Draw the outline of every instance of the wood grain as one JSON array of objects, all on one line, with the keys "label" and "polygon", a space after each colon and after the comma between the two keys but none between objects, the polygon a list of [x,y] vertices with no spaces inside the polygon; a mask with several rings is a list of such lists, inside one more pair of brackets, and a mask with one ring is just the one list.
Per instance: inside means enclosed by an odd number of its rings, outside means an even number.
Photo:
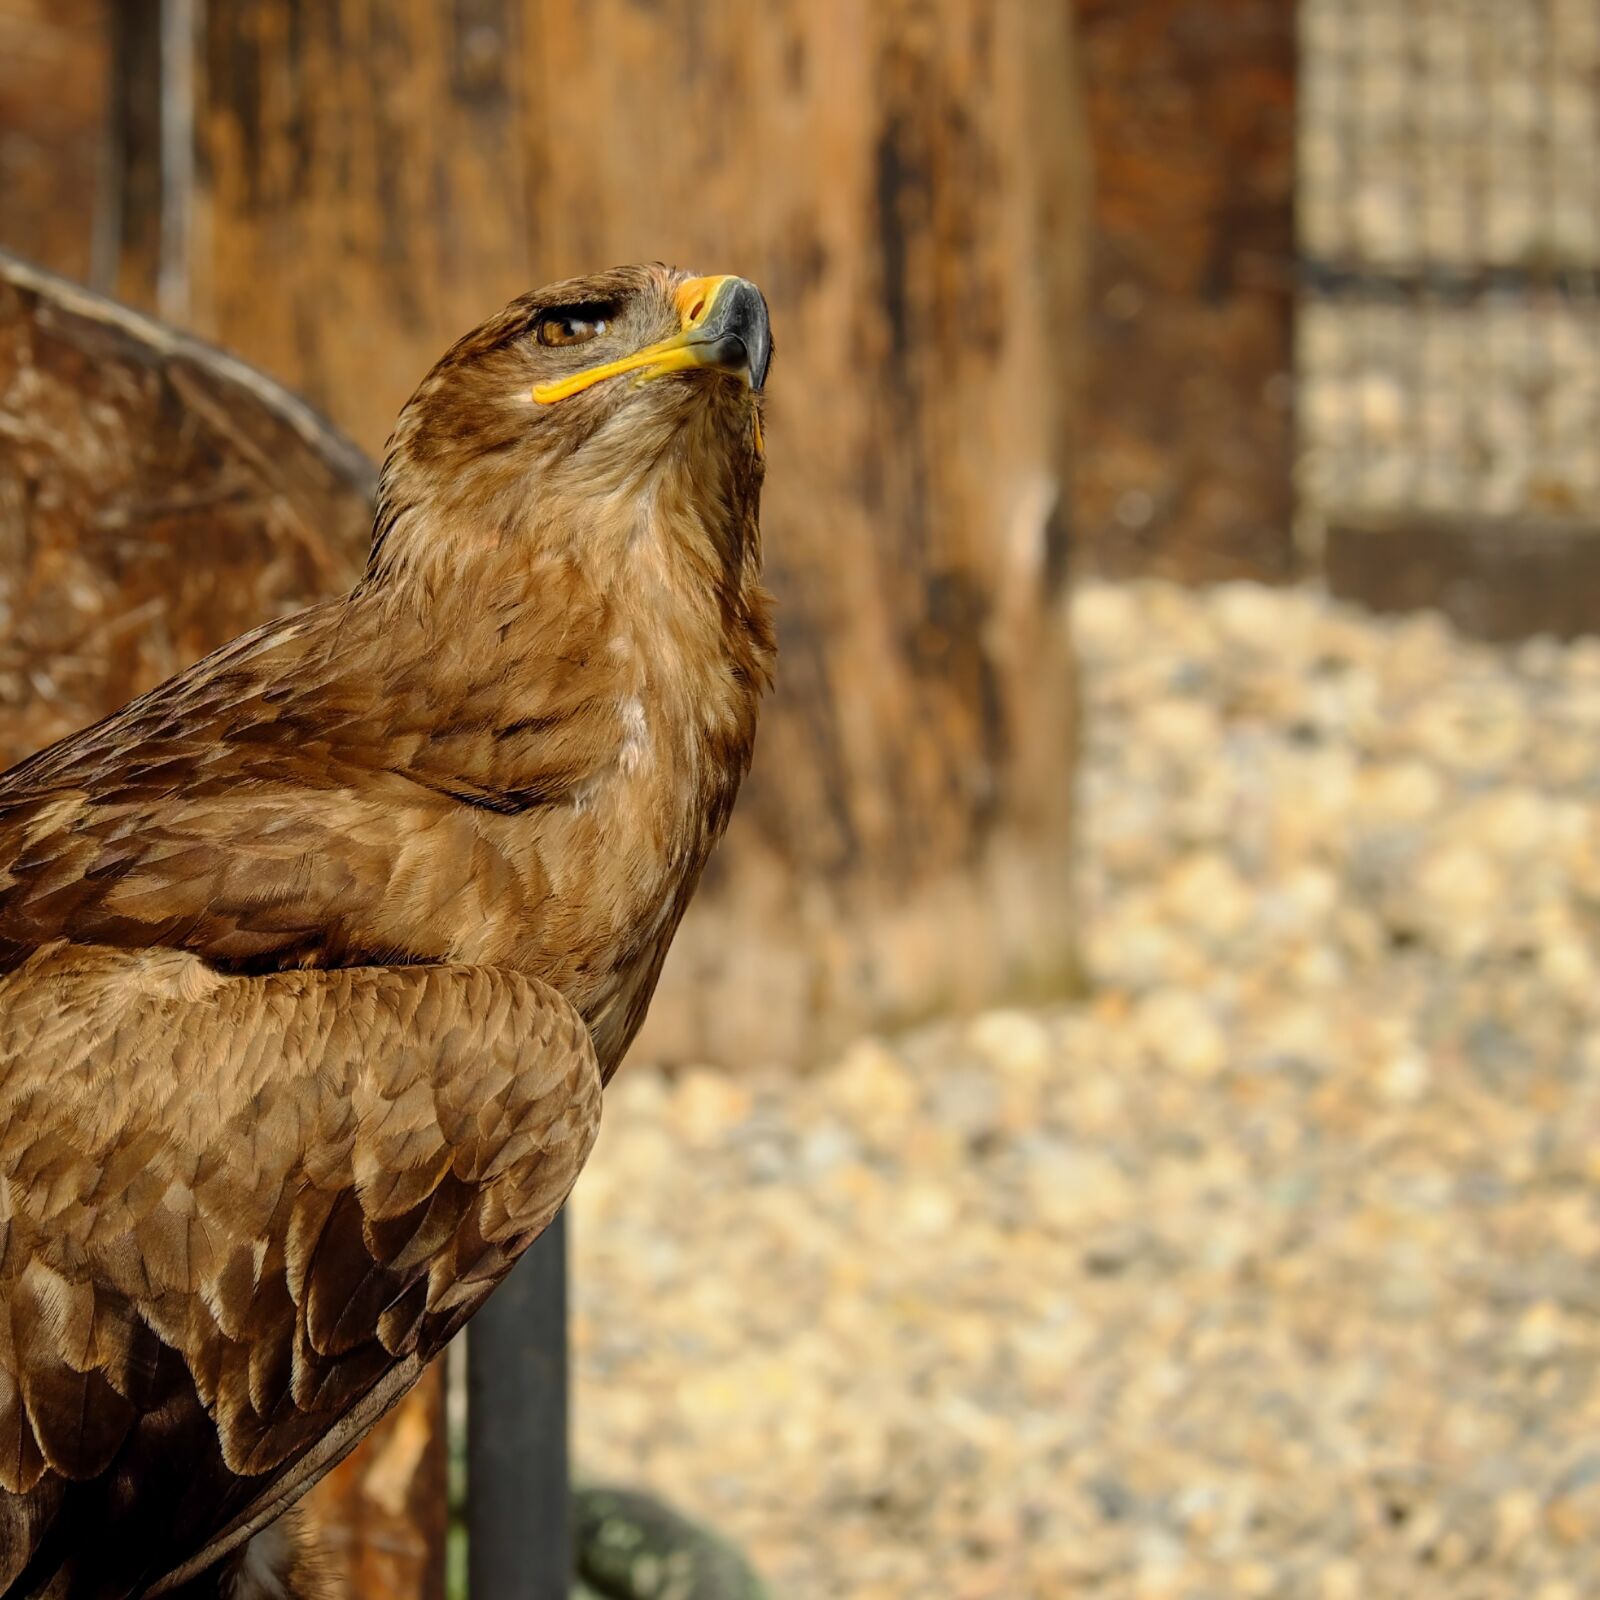
[{"label": "wood grain", "polygon": [[1292,575],[1292,327],[1294,292],[1295,7],[1286,0],[1076,0],[1095,176],[1093,259],[1089,332],[1093,409],[1087,414],[1078,510],[1088,561],[1109,573],[1155,572],[1194,582],[1250,577],[1280,582]]},{"label": "wood grain", "polygon": [[277,0],[204,5],[195,72],[194,132],[196,173],[185,321],[306,393],[376,456],[399,409],[439,350],[515,295],[554,277],[533,262],[515,7],[510,0],[399,0],[380,6],[345,0],[309,6]]},{"label": "wood grain", "polygon": [[346,586],[361,569],[370,527],[371,465],[304,405],[234,360],[0,254],[0,707],[0,763],[7,764],[103,715],[245,629]]},{"label": "wood grain", "polygon": [[85,282],[107,258],[97,259],[96,236],[108,179],[108,147],[111,76],[108,0],[0,0],[0,245]]}]

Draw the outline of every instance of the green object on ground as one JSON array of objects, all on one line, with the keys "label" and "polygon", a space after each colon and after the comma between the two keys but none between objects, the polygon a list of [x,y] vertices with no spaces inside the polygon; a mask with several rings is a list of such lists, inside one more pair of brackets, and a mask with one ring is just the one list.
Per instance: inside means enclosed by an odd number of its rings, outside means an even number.
[{"label": "green object on ground", "polygon": [[740,1553],[724,1540],[640,1491],[610,1488],[579,1488],[574,1491],[575,1542],[579,1584],[573,1600],[770,1600],[769,1593]]}]

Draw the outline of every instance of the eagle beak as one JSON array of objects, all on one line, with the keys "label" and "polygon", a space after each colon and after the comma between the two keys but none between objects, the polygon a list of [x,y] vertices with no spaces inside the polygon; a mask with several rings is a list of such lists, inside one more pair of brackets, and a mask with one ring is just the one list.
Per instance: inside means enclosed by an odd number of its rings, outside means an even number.
[{"label": "eagle beak", "polygon": [[632,354],[533,388],[532,399],[539,404],[552,404],[608,378],[638,370],[640,383],[678,371],[710,367],[742,376],[752,390],[759,391],[765,383],[771,352],[769,317],[764,297],[752,282],[732,275],[689,279],[676,292],[675,301],[681,320],[681,332]]}]

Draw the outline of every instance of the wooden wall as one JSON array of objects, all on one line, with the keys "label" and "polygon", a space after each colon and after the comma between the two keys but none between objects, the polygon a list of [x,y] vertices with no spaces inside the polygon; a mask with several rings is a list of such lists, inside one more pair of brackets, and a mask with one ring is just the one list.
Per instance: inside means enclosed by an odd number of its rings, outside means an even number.
[{"label": "wooden wall", "polygon": [[[654,25],[634,6],[546,4],[525,0],[396,0],[384,8],[338,0],[319,6],[192,1],[204,14],[205,42],[194,87],[198,176],[193,201],[171,220],[184,234],[184,319],[304,388],[372,451],[428,356],[490,305],[533,279],[635,250],[654,253],[725,238],[722,194],[695,216],[662,217],[674,191],[655,175],[681,159],[726,188],[727,117],[716,92],[728,84],[729,58],[727,7],[665,8]],[[1088,380],[1096,401],[1085,423],[1072,522],[1090,563],[1107,571],[1280,578],[1290,573],[1294,67],[1294,0],[1073,0],[1094,170]],[[46,264],[153,306],[159,192],[135,160],[133,189],[109,208],[58,204],[63,191],[86,197],[111,170],[100,138],[114,52],[155,85],[157,0],[0,0],[0,242]],[[774,9],[780,24],[731,34],[832,80],[832,105],[865,91],[864,3],[820,7],[809,47],[791,5]],[[812,232],[782,183],[762,186],[762,255],[797,276],[829,245],[827,224]],[[788,169],[800,148],[827,160],[781,91],[767,104],[753,159]],[[898,9],[926,30],[948,25],[932,3]],[[648,202],[619,236],[617,198]],[[832,62],[823,23],[860,70]],[[140,143],[137,88],[122,111]],[[126,265],[129,253],[146,258],[145,284]],[[596,140],[600,112],[622,124]]]},{"label": "wooden wall", "polygon": [[1294,280],[1295,0],[1075,0],[1095,177],[1089,340],[1090,407],[1085,420],[1077,518],[1087,562],[1110,573],[1155,572],[1191,580],[1254,577],[1280,581],[1292,575],[1292,332]]}]

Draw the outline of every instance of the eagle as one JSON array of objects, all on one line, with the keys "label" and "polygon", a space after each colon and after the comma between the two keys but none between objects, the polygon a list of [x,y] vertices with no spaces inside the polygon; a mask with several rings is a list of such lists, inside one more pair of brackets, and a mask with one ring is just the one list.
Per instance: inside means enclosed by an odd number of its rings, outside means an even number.
[{"label": "eagle", "polygon": [[752,282],[652,265],[620,268],[527,293],[451,347],[404,406],[387,447],[365,574],[347,594],[249,632],[97,723],[0,774],[0,1594],[81,1600],[308,1597],[322,1592],[315,1556],[286,1512],[403,1394],[561,1207],[596,1136],[602,1091],[641,1024],[668,947],[746,773],[775,654],[770,606],[760,580],[761,404],[772,349],[767,306]]}]

